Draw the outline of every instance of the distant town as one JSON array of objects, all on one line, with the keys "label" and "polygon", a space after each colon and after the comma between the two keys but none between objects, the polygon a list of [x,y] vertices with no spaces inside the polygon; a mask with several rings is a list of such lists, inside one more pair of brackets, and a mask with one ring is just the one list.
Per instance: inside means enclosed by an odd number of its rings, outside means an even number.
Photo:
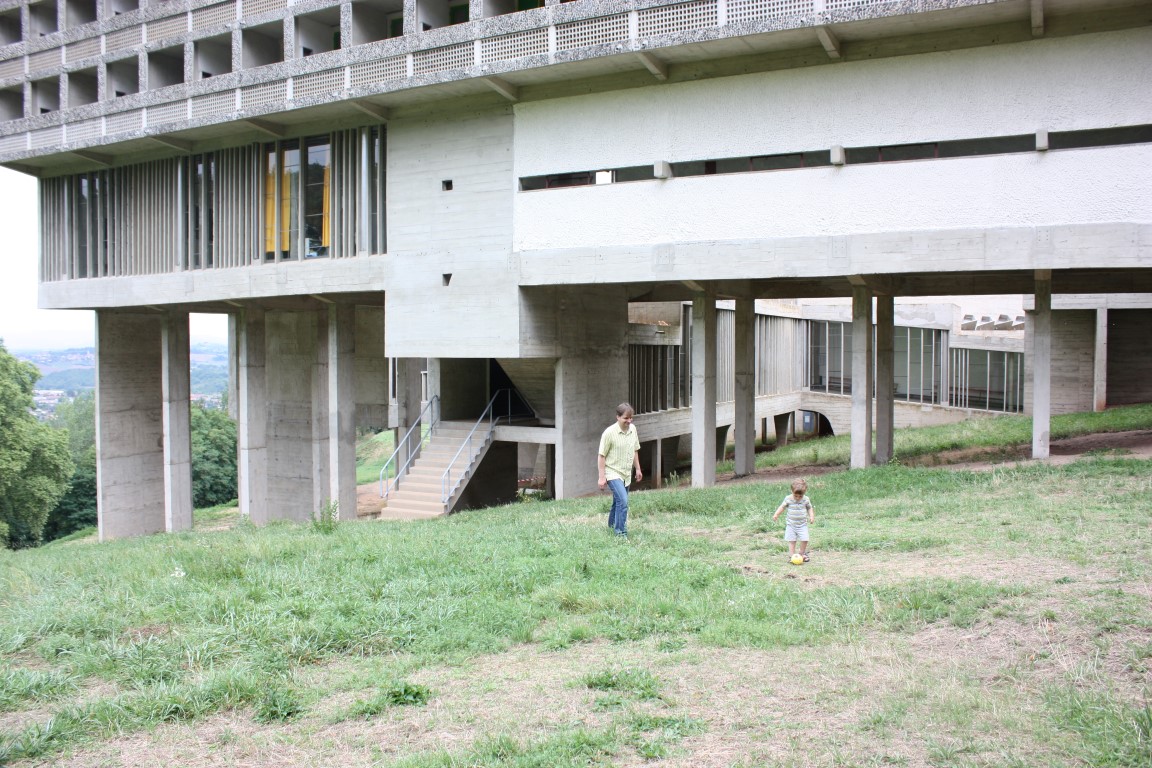
[{"label": "distant town", "polygon": [[[31,363],[39,369],[41,377],[34,392],[35,412],[39,419],[50,418],[58,405],[95,388],[95,349],[90,347],[57,350],[10,350],[17,358]],[[191,400],[209,407],[221,407],[228,384],[228,349],[226,345],[214,343],[196,343],[191,346],[190,357]]]}]

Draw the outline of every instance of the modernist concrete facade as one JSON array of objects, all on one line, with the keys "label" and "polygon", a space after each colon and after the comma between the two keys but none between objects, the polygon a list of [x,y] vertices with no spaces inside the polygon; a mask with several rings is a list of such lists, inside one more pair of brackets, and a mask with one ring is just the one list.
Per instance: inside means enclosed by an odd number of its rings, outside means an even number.
[{"label": "modernist concrete facade", "polygon": [[[530,424],[497,426],[495,442],[549,445],[547,468],[556,495],[573,496],[595,490],[593,446],[612,409],[664,353],[634,348],[667,346],[628,321],[644,306],[690,302],[683,367],[690,396],[667,402],[667,379],[648,381],[642,391],[664,405],[638,422],[656,463],[665,460],[664,439],[691,433],[694,484],[713,482],[718,428],[734,424],[738,472],[750,472],[756,420],[817,406],[804,365],[808,325],[774,327],[771,376],[757,357],[757,299],[851,298],[851,380],[870,383],[834,397],[847,404],[855,467],[889,459],[901,377],[896,369],[896,297],[1014,293],[1031,295],[1024,405],[1035,417],[1034,453],[1046,455],[1048,416],[1085,377],[1052,373],[1066,341],[1092,339],[1091,369],[1108,374],[1108,315],[1076,318],[1066,333],[1052,310],[1073,294],[1111,298],[1152,291],[1152,8],[1139,0],[578,0],[562,3],[427,0],[249,1],[9,0],[0,3],[0,163],[41,178],[41,306],[98,311],[100,532],[106,537],[188,527],[187,315],[219,311],[232,317],[243,510],[255,520],[306,518],[329,499],[354,509],[354,440],[357,424],[407,429],[421,419],[475,420],[501,385],[513,384],[535,417]],[[467,470],[500,499],[517,464],[504,449],[468,451]],[[1139,297],[1113,340],[1148,358]],[[731,349],[721,352],[717,300],[731,301]],[[1107,404],[1103,385],[1092,384],[1091,405]],[[1140,398],[1138,381],[1116,389]],[[730,375],[732,400],[717,401]]]}]

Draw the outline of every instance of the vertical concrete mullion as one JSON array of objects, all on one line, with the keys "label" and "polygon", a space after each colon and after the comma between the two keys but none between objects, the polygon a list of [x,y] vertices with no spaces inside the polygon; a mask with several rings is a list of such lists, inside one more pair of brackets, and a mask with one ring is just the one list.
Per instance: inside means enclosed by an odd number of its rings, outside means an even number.
[{"label": "vertical concrete mullion", "polygon": [[355,345],[355,307],[350,305],[334,305],[328,308],[327,334],[328,370],[328,426],[330,499],[338,502],[340,520],[355,520],[357,515],[356,461],[355,453],[356,433],[356,411],[354,379]]},{"label": "vertical concrete mullion", "polygon": [[165,531],[172,532],[192,529],[193,519],[190,426],[190,362],[189,317],[187,312],[171,312],[166,316],[162,329],[163,433],[164,461]]},{"label": "vertical concrete mullion", "polygon": [[894,456],[894,298],[890,295],[878,295],[876,301],[876,438],[875,463],[880,464],[887,464]]},{"label": "vertical concrete mullion", "polygon": [[734,358],[734,408],[735,476],[749,475],[755,473],[755,359],[756,355],[755,340],[755,322],[754,303],[752,299],[737,299],[735,307]]},{"label": "vertical concrete mullion", "polygon": [[692,307],[692,468],[692,487],[709,487],[715,484],[716,454],[717,315],[715,294],[710,291],[696,294]]},{"label": "vertical concrete mullion", "polygon": [[1051,352],[1052,330],[1051,303],[1051,270],[1037,270],[1035,278],[1035,314],[1032,369],[1033,387],[1033,403],[1032,458],[1047,458],[1049,454],[1051,406]]},{"label": "vertical concrete mullion", "polygon": [[268,414],[267,401],[265,331],[265,312],[262,308],[249,307],[240,314],[238,325],[239,368],[238,373],[238,467],[239,499],[241,513],[254,523],[260,524],[269,521],[267,498],[267,422]]},{"label": "vertical concrete mullion", "polygon": [[852,375],[851,448],[850,468],[866,468],[872,464],[872,294],[866,286],[853,285],[852,355],[851,364]]}]

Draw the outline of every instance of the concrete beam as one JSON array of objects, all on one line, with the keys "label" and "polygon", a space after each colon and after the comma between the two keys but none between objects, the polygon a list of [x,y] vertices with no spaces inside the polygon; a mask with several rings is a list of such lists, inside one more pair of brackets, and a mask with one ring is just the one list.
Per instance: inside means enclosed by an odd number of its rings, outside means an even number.
[{"label": "concrete beam", "polygon": [[1044,0],[1030,0],[1031,22],[1032,33],[1033,37],[1043,37],[1045,33],[1045,17]]},{"label": "concrete beam", "polygon": [[365,100],[356,100],[349,102],[353,107],[362,112],[377,119],[383,123],[387,123],[390,116],[390,112],[388,108]]},{"label": "concrete beam", "polygon": [[649,52],[637,52],[635,55],[654,77],[660,81],[667,81],[669,74],[668,64]]},{"label": "concrete beam", "polygon": [[151,135],[146,138],[156,143],[166,147],[176,149],[186,154],[192,153],[193,147],[193,142],[163,135]]},{"label": "concrete beam", "polygon": [[834,60],[841,60],[841,42],[832,30],[825,26],[820,26],[815,29],[816,34],[821,44],[829,57]]},{"label": "concrete beam", "polygon": [[248,118],[241,122],[253,128],[274,138],[282,138],[287,135],[287,131],[283,126],[267,120],[252,118]]},{"label": "concrete beam", "polygon": [[511,102],[518,102],[520,98],[519,88],[511,83],[501,78],[494,76],[490,76],[481,78],[484,83]]},{"label": "concrete beam", "polygon": [[88,150],[72,150],[71,154],[88,161],[93,162],[105,168],[111,168],[113,164],[113,158],[108,155]]}]

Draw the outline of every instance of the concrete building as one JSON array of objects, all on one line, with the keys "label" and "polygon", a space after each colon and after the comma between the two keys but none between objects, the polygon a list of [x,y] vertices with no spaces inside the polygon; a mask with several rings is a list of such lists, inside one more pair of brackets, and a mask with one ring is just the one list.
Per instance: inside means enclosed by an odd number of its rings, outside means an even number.
[{"label": "concrete building", "polygon": [[[638,422],[658,468],[671,438],[691,434],[693,483],[712,483],[719,431],[733,424],[739,473],[750,471],[756,420],[795,412],[805,397],[835,398],[852,435],[854,467],[889,459],[901,380],[895,368],[895,298],[1016,293],[1035,297],[1029,314],[1024,406],[1035,418],[1033,453],[1044,456],[1057,393],[1107,374],[1118,349],[1147,362],[1147,312],[1134,294],[1152,292],[1152,9],[1139,0],[573,0],[227,0],[0,0],[0,162],[41,179],[40,306],[96,309],[98,332],[98,459],[100,532],[104,538],[189,527],[188,312],[222,312],[232,319],[242,509],[255,521],[307,518],[330,499],[349,517],[355,506],[354,440],[357,424],[408,429],[435,419],[437,442],[408,452],[458,458],[449,470],[413,470],[399,490],[427,487],[433,508],[505,498],[515,483],[518,444],[546,445],[549,482],[561,498],[595,490],[595,440],[627,391],[660,405]],[[851,322],[838,327],[851,393],[812,392],[807,325],[757,317],[757,299],[850,298]],[[645,307],[690,303],[679,361],[687,392],[656,376],[674,357],[651,324],[631,323]],[[1072,293],[1104,297],[1062,325],[1052,309]],[[731,351],[721,354],[717,300],[731,301]],[[1079,348],[1076,371],[1056,372],[1063,344]],[[1141,397],[1143,361],[1116,392]],[[781,361],[756,360],[758,326]],[[509,425],[494,409],[530,411],[531,421]],[[469,441],[453,424],[486,424]],[[731,401],[717,390],[731,371]]]}]

